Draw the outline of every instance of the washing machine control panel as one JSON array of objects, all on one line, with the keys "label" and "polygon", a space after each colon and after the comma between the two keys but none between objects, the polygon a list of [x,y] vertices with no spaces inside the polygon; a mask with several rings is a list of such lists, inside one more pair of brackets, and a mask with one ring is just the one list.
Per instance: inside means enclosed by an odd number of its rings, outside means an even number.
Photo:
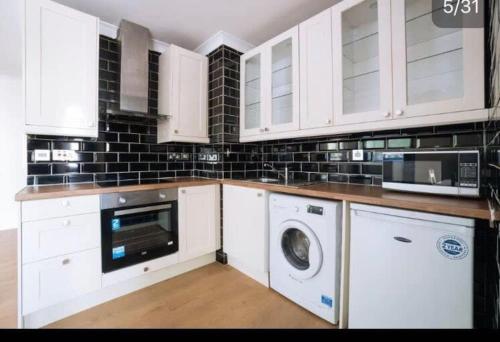
[{"label": "washing machine control panel", "polygon": [[323,207],[308,205],[307,207],[307,211],[309,214],[313,214],[323,216],[324,210],[324,208]]}]

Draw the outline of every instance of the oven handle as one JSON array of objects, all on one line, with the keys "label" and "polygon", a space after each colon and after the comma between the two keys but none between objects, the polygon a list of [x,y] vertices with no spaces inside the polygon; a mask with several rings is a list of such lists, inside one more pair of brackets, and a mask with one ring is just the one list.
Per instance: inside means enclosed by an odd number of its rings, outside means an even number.
[{"label": "oven handle", "polygon": [[114,215],[115,217],[127,215],[132,214],[142,213],[152,211],[163,210],[172,208],[172,204],[168,204],[164,205],[161,205],[144,207],[140,208],[121,210],[119,211],[115,211]]}]

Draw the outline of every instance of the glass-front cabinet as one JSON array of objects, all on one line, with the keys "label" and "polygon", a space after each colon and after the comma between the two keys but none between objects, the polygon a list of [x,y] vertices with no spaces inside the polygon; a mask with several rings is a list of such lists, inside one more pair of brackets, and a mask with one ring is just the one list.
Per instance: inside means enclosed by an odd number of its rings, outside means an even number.
[{"label": "glass-front cabinet", "polygon": [[392,103],[391,26],[390,22],[391,0],[349,0],[342,2],[333,8],[332,15],[333,50],[334,54],[333,62],[334,92],[334,124],[341,125],[372,121],[386,120],[391,118]]},{"label": "glass-front cabinet", "polygon": [[291,131],[299,128],[299,62],[298,27],[295,27],[241,57],[241,82],[243,86],[241,97],[241,137]]},{"label": "glass-front cabinet", "polygon": [[241,121],[241,134],[244,135],[251,136],[260,134],[263,124],[263,120],[262,115],[264,111],[263,108],[263,100],[264,96],[263,91],[263,75],[262,62],[263,56],[260,48],[251,53],[243,55],[241,59],[241,82],[242,90],[240,95]]},{"label": "glass-front cabinet", "polygon": [[440,28],[432,20],[433,10],[432,0],[392,0],[392,7],[393,45],[394,113],[395,117],[409,117],[471,110],[484,108],[484,29]]}]

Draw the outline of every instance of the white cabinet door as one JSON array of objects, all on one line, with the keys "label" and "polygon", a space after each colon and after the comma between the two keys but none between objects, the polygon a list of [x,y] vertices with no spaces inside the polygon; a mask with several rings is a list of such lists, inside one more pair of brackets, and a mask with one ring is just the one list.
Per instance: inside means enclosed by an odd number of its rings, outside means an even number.
[{"label": "white cabinet door", "polygon": [[168,120],[160,120],[158,126],[158,137],[160,143],[176,141],[181,142],[208,143],[208,58],[204,56],[171,44],[168,51],[160,57],[159,96],[159,115],[169,115]]},{"label": "white cabinet door", "polygon": [[397,0],[391,2],[392,8],[392,20],[394,96],[394,115],[401,118],[480,109],[485,108],[484,97],[484,29],[438,28],[432,20],[432,0]]},{"label": "white cabinet door", "polygon": [[267,101],[265,101],[265,131],[271,134],[298,130],[300,125],[299,90],[299,31],[298,26],[286,32],[285,32],[266,43],[268,54],[267,66],[264,81],[268,84],[268,88],[266,92]]},{"label": "white cabinet door", "polygon": [[304,22],[299,25],[300,41],[300,128],[304,129],[328,127],[332,126],[333,122],[333,77],[332,22],[332,18],[331,9],[329,9]]},{"label": "white cabinet door", "polygon": [[266,56],[261,46],[241,56],[240,63],[241,67],[240,84],[241,82],[240,103],[240,136],[245,137],[258,135],[264,133],[264,105],[265,95],[264,72],[264,61]]},{"label": "white cabinet door", "polygon": [[268,271],[269,273],[269,255],[268,204],[268,195],[266,191],[236,186],[224,185],[223,196],[223,204],[224,208],[223,213],[223,248],[228,257],[229,264],[244,273],[266,286],[269,286]]},{"label": "white cabinet door", "polygon": [[208,58],[177,46],[169,46],[172,50],[173,74],[173,97],[172,101],[173,107],[173,119],[176,135],[188,137],[197,137],[204,138],[208,137]]},{"label": "white cabinet door", "polygon": [[26,128],[28,133],[59,135],[97,136],[98,108],[98,19],[91,16],[47,0],[31,0],[26,2]]},{"label": "white cabinet door", "polygon": [[185,261],[199,257],[215,251],[220,248],[220,185],[210,185],[204,186],[184,188],[179,189],[179,261]]},{"label": "white cabinet door", "polygon": [[23,264],[34,262],[53,257],[69,254],[100,247],[101,241],[100,213],[89,214],[30,222],[24,222],[22,226],[22,259]]},{"label": "white cabinet door", "polygon": [[101,286],[101,250],[98,248],[83,252],[54,258],[43,261],[25,265],[22,268],[22,314],[26,315],[41,309],[79,296],[99,289]]},{"label": "white cabinet door", "polygon": [[334,111],[335,119],[334,125],[340,125],[392,119],[392,74],[391,51],[391,0],[345,0],[332,8],[333,35]]}]

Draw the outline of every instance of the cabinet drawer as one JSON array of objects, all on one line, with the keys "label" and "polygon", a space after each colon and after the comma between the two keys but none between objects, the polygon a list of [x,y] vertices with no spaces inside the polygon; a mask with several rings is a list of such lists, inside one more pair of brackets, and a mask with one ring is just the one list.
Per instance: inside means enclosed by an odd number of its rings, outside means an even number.
[{"label": "cabinet drawer", "polygon": [[96,213],[100,211],[99,200],[99,196],[84,196],[80,197],[73,197],[32,201],[22,202],[22,222],[69,216],[91,213]]},{"label": "cabinet drawer", "polygon": [[26,265],[23,266],[23,283],[22,287],[23,315],[26,315],[41,309],[82,295],[97,290],[101,287],[101,258],[100,247],[89,251],[54,258],[39,262]]},{"label": "cabinet drawer", "polygon": [[82,215],[22,223],[23,264],[68,254],[100,247],[100,215],[96,213]]}]

